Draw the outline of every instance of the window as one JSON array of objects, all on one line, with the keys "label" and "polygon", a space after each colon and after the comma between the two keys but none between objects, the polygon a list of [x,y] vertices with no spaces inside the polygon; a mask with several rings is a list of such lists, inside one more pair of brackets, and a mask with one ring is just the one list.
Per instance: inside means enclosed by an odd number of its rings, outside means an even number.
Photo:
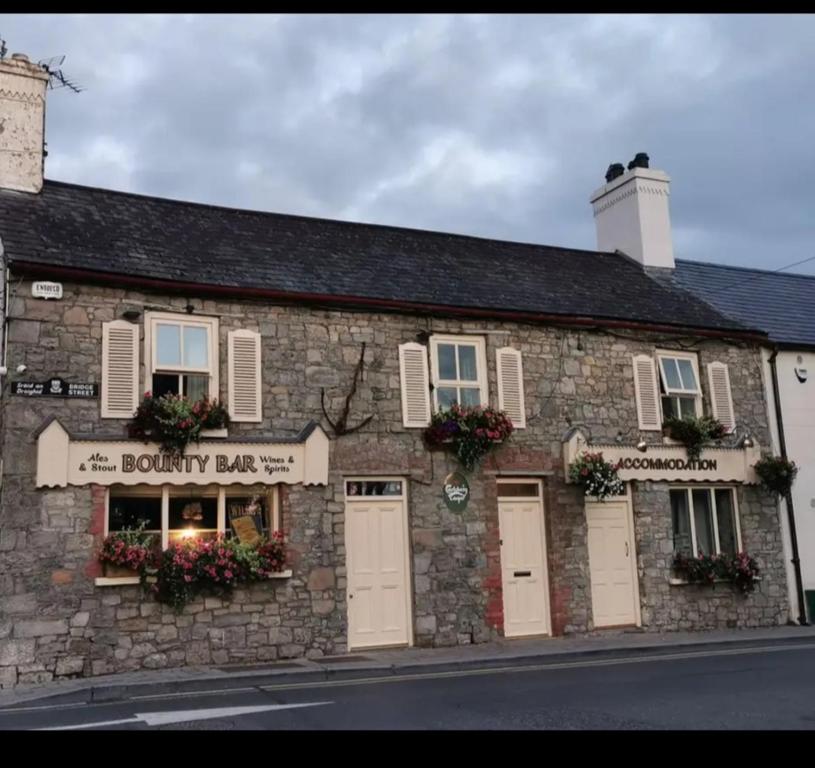
[{"label": "window", "polygon": [[660,389],[663,418],[676,417],[674,418],[694,417],[700,415],[701,409],[701,392],[699,382],[697,359],[695,354],[672,352],[657,352],[660,374]]},{"label": "window", "polygon": [[376,481],[348,481],[346,484],[346,496],[403,496],[402,481],[398,480]]},{"label": "window", "polygon": [[218,396],[218,322],[217,318],[194,317],[165,313],[150,312],[146,314],[145,357],[148,367],[146,375],[146,387],[157,397],[168,393],[184,395],[194,400],[207,396],[214,398]]},{"label": "window", "polygon": [[165,485],[161,487],[143,486],[110,486],[108,497],[107,533],[136,528],[144,521],[144,531],[160,534],[162,548],[184,538],[215,538],[218,534],[233,535],[231,521],[233,517],[251,514],[260,533],[266,538],[280,527],[277,490],[274,486],[175,486]]},{"label": "window", "polygon": [[447,409],[455,403],[464,406],[488,406],[485,345],[484,339],[479,337],[433,335],[430,339],[433,382],[433,394],[436,410]]},{"label": "window", "polygon": [[741,549],[740,529],[737,511],[734,488],[696,488],[671,489],[670,496],[673,526],[674,552],[695,555],[709,555],[721,553],[736,555]]}]

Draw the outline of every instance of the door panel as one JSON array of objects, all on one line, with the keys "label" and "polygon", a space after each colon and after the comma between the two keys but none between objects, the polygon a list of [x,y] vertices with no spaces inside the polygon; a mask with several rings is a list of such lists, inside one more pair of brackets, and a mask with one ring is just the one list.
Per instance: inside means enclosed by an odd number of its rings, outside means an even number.
[{"label": "door panel", "polygon": [[504,630],[507,637],[544,634],[550,633],[544,533],[542,504],[540,499],[521,499],[509,501],[499,501],[499,514],[504,612]]},{"label": "door panel", "polygon": [[369,499],[348,501],[346,507],[348,590],[349,647],[356,648],[362,647],[409,644],[408,585],[405,564],[404,501],[373,497]]},{"label": "door panel", "polygon": [[637,607],[639,598],[634,571],[635,552],[630,535],[628,502],[586,502],[593,616],[595,627],[633,625],[638,621]]}]

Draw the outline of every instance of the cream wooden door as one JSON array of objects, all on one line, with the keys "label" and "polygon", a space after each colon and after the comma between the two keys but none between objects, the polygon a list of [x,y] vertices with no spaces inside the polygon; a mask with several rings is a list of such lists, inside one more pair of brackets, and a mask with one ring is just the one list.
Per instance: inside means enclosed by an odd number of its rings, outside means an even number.
[{"label": "cream wooden door", "polygon": [[[515,482],[505,484],[499,483],[498,498],[504,615],[504,633],[506,637],[551,634],[549,609],[545,535],[543,523],[543,508],[539,481],[528,483]],[[527,495],[532,493],[531,485],[536,489],[535,496]],[[504,496],[515,492],[519,495]]]},{"label": "cream wooden door", "polygon": [[[348,638],[349,648],[407,645],[410,640],[409,588],[405,498],[384,496],[365,496],[353,497],[346,494],[346,537],[348,588]],[[374,481],[364,481],[357,484],[362,489]]]},{"label": "cream wooden door", "polygon": [[630,503],[627,499],[586,503],[593,619],[596,627],[639,625],[639,599],[632,531]]}]

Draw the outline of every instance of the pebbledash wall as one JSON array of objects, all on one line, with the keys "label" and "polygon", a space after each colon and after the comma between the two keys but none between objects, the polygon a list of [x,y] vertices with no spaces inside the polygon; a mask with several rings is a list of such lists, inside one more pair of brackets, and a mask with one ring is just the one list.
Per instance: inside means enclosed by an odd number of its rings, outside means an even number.
[{"label": "pebbledash wall", "polygon": [[[194,664],[244,662],[337,654],[347,650],[344,478],[359,475],[395,475],[407,478],[413,643],[424,647],[485,642],[502,634],[503,622],[496,479],[500,473],[525,472],[545,476],[544,505],[553,634],[593,631],[585,506],[580,490],[564,482],[562,441],[568,425],[586,425],[596,441],[613,441],[618,432],[638,436],[632,356],[679,347],[679,340],[633,332],[605,333],[481,320],[475,321],[273,305],[252,301],[193,299],[65,282],[62,301],[33,300],[29,281],[17,281],[10,306],[9,361],[27,364],[26,379],[37,381],[56,375],[75,381],[100,381],[103,322],[121,318],[125,309],[155,308],[183,312],[190,302],[196,314],[220,317],[221,392],[226,395],[226,333],[243,327],[262,334],[263,423],[231,425],[231,434],[296,435],[310,419],[321,420],[320,389],[327,387],[329,412],[339,412],[365,341],[365,371],[352,405],[350,424],[372,413],[375,418],[361,431],[331,441],[328,486],[279,485],[291,577],[235,590],[230,599],[209,597],[195,601],[178,614],[141,593],[139,586],[94,586],[100,571],[95,555],[104,528],[105,490],[98,486],[40,490],[35,487],[36,431],[53,415],[71,432],[122,435],[126,422],[101,419],[99,401],[5,396],[2,507],[0,511],[0,684],[41,682],[55,677]],[[448,510],[441,497],[442,478],[459,467],[447,453],[426,450],[420,430],[402,426],[398,345],[416,340],[421,331],[481,335],[486,339],[490,403],[497,404],[495,349],[509,345],[523,353],[527,425],[469,478],[472,499],[463,513]],[[642,627],[652,631],[780,624],[787,618],[786,588],[777,505],[756,486],[737,487],[743,546],[762,563],[762,579],[756,592],[745,597],[723,584],[716,589],[671,585],[672,524],[667,482],[632,482]],[[721,340],[696,340],[701,366],[712,359],[728,363],[737,422],[765,446],[769,442],[759,349]],[[661,434],[645,433],[649,443],[662,443]],[[702,376],[707,409],[707,380]]]}]

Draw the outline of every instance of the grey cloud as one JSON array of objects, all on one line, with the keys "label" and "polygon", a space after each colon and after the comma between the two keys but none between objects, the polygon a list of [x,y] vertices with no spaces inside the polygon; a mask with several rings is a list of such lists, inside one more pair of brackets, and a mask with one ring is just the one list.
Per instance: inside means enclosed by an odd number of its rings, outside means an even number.
[{"label": "grey cloud", "polygon": [[[48,16],[0,15],[0,30],[11,48],[39,58],[66,52],[65,70],[89,89],[78,96],[60,90],[49,94],[47,176],[68,181],[227,205],[461,232],[476,235],[587,248],[595,246],[589,194],[602,183],[606,166],[643,150],[673,177],[671,210],[678,256],[770,268],[814,256],[810,235],[815,158],[809,146],[815,130],[815,107],[812,102],[815,19],[808,16],[395,16]],[[798,269],[815,274],[815,261]]]}]

